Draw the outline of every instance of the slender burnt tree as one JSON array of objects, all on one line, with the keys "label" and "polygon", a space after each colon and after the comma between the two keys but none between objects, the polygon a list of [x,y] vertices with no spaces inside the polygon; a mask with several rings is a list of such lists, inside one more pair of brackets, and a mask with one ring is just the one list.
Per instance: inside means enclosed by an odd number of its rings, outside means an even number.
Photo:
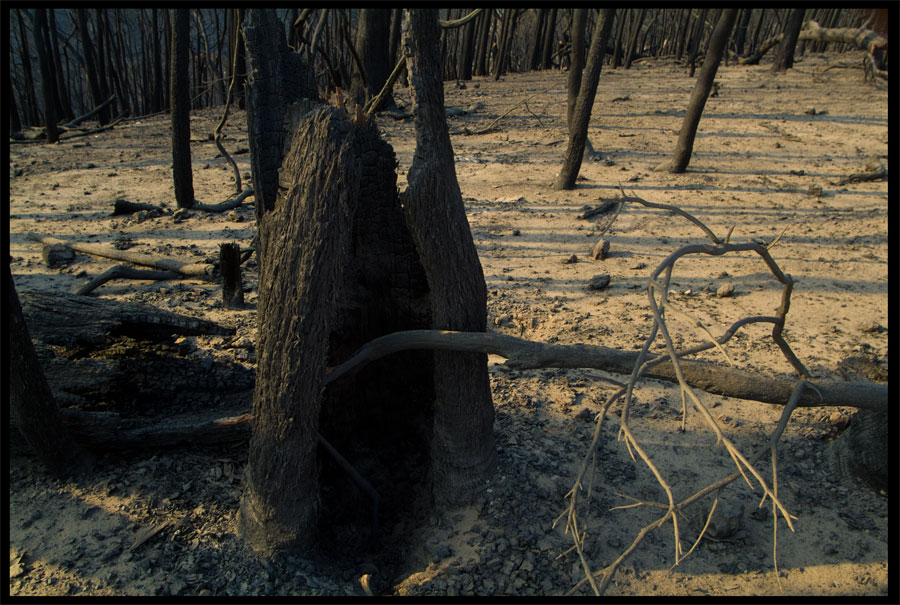
[{"label": "slender burnt tree", "polygon": [[194,195],[191,164],[190,137],[190,108],[191,104],[189,71],[190,35],[190,9],[186,8],[173,9],[172,47],[172,53],[169,96],[171,111],[174,189],[177,205],[181,208],[189,208],[194,206]]},{"label": "slender burnt tree", "polygon": [[681,128],[672,159],[659,165],[654,169],[677,173],[684,172],[691,158],[693,143],[702,113],[728,40],[737,16],[738,9],[724,9],[721,14],[710,39],[709,46],[689,102]]},{"label": "slender burnt tree", "polygon": [[569,140],[563,166],[554,184],[555,189],[572,189],[581,166],[587,138],[587,130],[599,80],[605,48],[611,29],[615,13],[614,9],[601,9],[600,20],[595,26],[584,75],[581,81],[575,108],[569,130]]},{"label": "slender burnt tree", "polygon": [[794,56],[806,9],[802,8],[792,8],[784,28],[783,37],[777,48],[773,63],[772,71],[777,73],[786,71],[793,66]]},{"label": "slender burnt tree", "polygon": [[48,143],[56,143],[59,139],[59,132],[57,126],[57,90],[53,63],[49,56],[49,35],[47,23],[46,9],[39,7],[35,9],[33,23],[33,33],[36,51],[38,55],[40,76],[43,100],[44,120]]}]

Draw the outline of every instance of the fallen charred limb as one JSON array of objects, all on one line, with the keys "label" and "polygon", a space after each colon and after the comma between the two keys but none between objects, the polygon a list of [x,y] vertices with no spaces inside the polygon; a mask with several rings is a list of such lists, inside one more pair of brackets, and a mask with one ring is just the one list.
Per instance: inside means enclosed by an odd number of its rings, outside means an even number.
[{"label": "fallen charred limb", "polygon": [[113,216],[127,214],[131,214],[142,211],[157,211],[162,212],[162,208],[154,205],[141,203],[131,202],[124,199],[116,199],[114,205]]},{"label": "fallen charred limb", "polygon": [[86,295],[105,283],[112,280],[117,279],[157,280],[164,280],[177,279],[184,276],[180,274],[172,271],[164,271],[142,270],[136,269],[123,265],[116,265],[94,278],[86,284],[76,289],[74,293],[77,295]]},{"label": "fallen charred limb", "polygon": [[208,278],[212,273],[214,267],[210,264],[196,264],[139,253],[134,253],[113,249],[101,244],[70,241],[28,232],[27,236],[34,241],[47,245],[61,244],[78,252],[128,262],[139,265],[153,267],[160,270],[175,272],[186,276]]},{"label": "fallen charred limb", "polygon": [[[555,368],[593,368],[621,374],[630,374],[639,353],[589,345],[551,345],[504,335],[433,330],[411,330],[386,335],[363,346],[358,353],[326,375],[323,382],[325,386],[377,359],[399,351],[419,349],[491,353],[507,358],[506,366],[516,369]],[[138,447],[142,441],[146,445],[173,445],[186,441],[209,443],[248,438],[252,416],[244,409],[226,418],[212,411],[205,419],[188,422],[152,422],[145,420],[139,426],[108,417],[64,412],[64,422],[69,422],[68,415],[79,418],[70,422],[76,441],[95,447]],[[783,405],[789,400],[795,387],[795,380],[773,378],[705,362],[680,359],[682,371],[689,384],[713,394]],[[838,405],[880,411],[887,410],[887,386],[873,383],[811,380],[797,407],[834,406]],[[664,361],[647,370],[644,377],[676,382],[671,362]],[[94,430],[84,428],[91,418],[105,426]],[[192,431],[196,431],[197,439],[187,439]]]},{"label": "fallen charred limb", "polygon": [[146,305],[85,297],[52,295],[34,292],[22,292],[20,296],[24,315],[32,337],[36,344],[40,343],[70,347],[103,345],[110,336],[121,335],[156,338],[174,333],[189,335],[207,334],[224,336],[234,334],[234,329],[221,326],[213,322],[174,313]]},{"label": "fallen charred limb", "polygon": [[[549,367],[566,368],[592,368],[630,375],[639,353],[583,344],[567,345],[551,345],[498,334],[425,330],[411,330],[386,335],[363,346],[353,357],[336,368],[325,377],[325,386],[370,361],[401,350],[421,349],[492,353],[507,358],[506,366],[516,369],[529,369]],[[783,405],[790,397],[795,385],[795,380],[772,378],[707,362],[679,359],[687,383],[710,393],[737,398]],[[799,407],[830,406],[848,406],[877,410],[887,410],[887,386],[877,384],[820,380],[808,380],[812,388],[800,398]],[[674,370],[670,361],[664,361],[644,371],[644,377],[676,381]]]},{"label": "fallen charred limb", "polygon": [[193,210],[199,210],[207,212],[224,212],[239,207],[247,197],[254,194],[254,190],[251,188],[247,188],[234,197],[217,204],[204,204],[197,202],[190,208]]}]

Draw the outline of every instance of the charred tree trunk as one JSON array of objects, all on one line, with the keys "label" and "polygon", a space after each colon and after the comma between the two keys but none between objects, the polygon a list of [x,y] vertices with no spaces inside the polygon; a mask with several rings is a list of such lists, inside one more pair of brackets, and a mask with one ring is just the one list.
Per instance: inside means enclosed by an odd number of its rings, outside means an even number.
[{"label": "charred tree trunk", "polygon": [[[437,10],[410,10],[406,23],[404,45],[408,63],[416,117],[416,151],[409,171],[404,203],[407,221],[428,278],[433,326],[438,329],[459,329],[483,332],[486,327],[486,287],[453,166],[453,153],[444,111],[443,85],[440,79],[439,31]],[[439,352],[435,354],[435,393],[432,453],[433,490],[437,500],[455,503],[467,502],[479,491],[495,466],[496,456],[493,428],[494,414],[488,377],[486,355]]]},{"label": "charred tree trunk", "polygon": [[[364,106],[366,101],[378,94],[386,82],[393,68],[389,55],[391,10],[383,8],[362,8],[360,14],[356,42],[356,52],[360,59],[365,76],[365,83],[360,76],[359,72],[355,70],[350,95],[358,105]],[[394,104],[392,96],[388,96],[372,111],[379,111]]]},{"label": "charred tree trunk", "polygon": [[581,165],[587,139],[587,132],[591,111],[599,80],[606,43],[608,39],[614,17],[614,9],[602,9],[600,18],[600,22],[596,24],[586,65],[581,83],[569,132],[569,141],[563,165],[553,188],[560,190],[573,189]]},{"label": "charred tree trunk", "polygon": [[10,391],[9,396],[10,412],[24,438],[44,465],[52,472],[59,474],[69,471],[77,471],[89,464],[89,460],[76,444],[62,424],[56,404],[38,359],[26,325],[8,263],[4,263],[4,280],[8,282],[9,333],[8,338]]},{"label": "charred tree trunk", "polygon": [[793,66],[794,54],[797,44],[805,13],[806,8],[796,8],[791,10],[790,14],[785,25],[783,38],[777,48],[773,63],[772,71],[776,73],[787,71]]},{"label": "charred tree trunk", "polygon": [[349,210],[347,200],[357,197],[360,175],[354,158],[349,124],[340,118],[338,109],[322,107],[302,118],[282,167],[286,195],[278,197],[274,208],[263,216],[259,226],[259,243],[264,261],[260,265],[258,363],[253,407],[254,425],[238,521],[239,531],[253,549],[270,555],[278,551],[309,548],[316,536],[319,495],[319,477],[316,454],[319,408],[328,347],[330,306],[336,294],[341,262],[346,257],[349,240]]},{"label": "charred tree trunk", "polygon": [[57,126],[57,102],[56,79],[53,70],[53,65],[48,54],[49,38],[45,8],[39,7],[35,9],[33,24],[33,34],[39,62],[41,87],[43,95],[44,120],[48,143],[56,143],[59,139],[59,132]]},{"label": "charred tree trunk", "polygon": [[190,142],[190,92],[189,69],[190,38],[189,9],[173,9],[172,53],[169,97],[171,109],[174,190],[177,204],[179,208],[190,208],[194,206],[194,194],[192,176]]},{"label": "charred tree trunk", "polygon": [[547,18],[547,24],[544,31],[543,46],[541,61],[541,69],[551,69],[553,66],[552,56],[556,45],[556,30],[557,8],[552,8]]},{"label": "charred tree trunk", "polygon": [[[404,221],[396,186],[396,157],[374,127],[350,124],[342,111],[310,101],[315,90],[303,86],[306,64],[289,50],[283,37],[273,36],[274,10],[250,10],[245,27],[251,73],[249,86],[252,161],[259,187],[267,186],[269,178],[278,179],[272,185],[273,203],[260,208],[260,278],[258,363],[251,456],[241,510],[241,533],[258,552],[309,548],[318,533],[324,548],[359,548],[359,544],[348,545],[335,538],[335,527],[359,517],[359,506],[371,506],[357,489],[348,493],[335,476],[345,472],[316,453],[316,431],[350,459],[361,460],[374,487],[389,503],[381,510],[388,524],[395,522],[411,498],[406,488],[417,482],[427,487],[428,470],[410,466],[412,458],[426,466],[433,395],[431,354],[400,354],[322,392],[328,366],[339,366],[367,341],[394,331],[431,326],[427,281]],[[292,147],[286,160],[281,162],[282,140]],[[266,420],[257,427],[257,412]]]},{"label": "charred tree trunk", "polygon": [[568,133],[572,132],[572,122],[581,82],[584,66],[585,48],[584,39],[587,20],[587,9],[575,8],[570,28],[572,48],[571,53],[571,63],[567,79],[567,123]]},{"label": "charred tree trunk", "polygon": [[659,165],[654,169],[677,173],[684,172],[689,163],[696,131],[726,45],[736,18],[737,9],[724,9],[713,32],[703,65],[692,93],[680,131],[674,154],[672,159]]},{"label": "charred tree trunk", "polygon": [[633,60],[635,52],[637,46],[637,42],[647,9],[641,7],[638,11],[635,17],[635,21],[629,36],[627,47],[625,52],[623,69],[629,69]]},{"label": "charred tree trunk", "polygon": [[859,409],[851,418],[850,423],[843,433],[829,445],[829,454],[838,470],[845,478],[857,481],[872,489],[887,491],[889,487],[889,446],[888,431],[889,421],[887,412],[865,409]]},{"label": "charred tree trunk", "polygon": [[306,98],[315,98],[315,88],[309,70],[299,54],[292,52],[286,44],[283,33],[277,34],[280,22],[272,11],[256,10],[248,13],[243,28],[243,34],[248,50],[248,61],[250,69],[248,76],[248,125],[252,171],[257,220],[270,210],[274,209],[278,186],[278,173],[284,153],[286,131],[283,122],[291,104]]}]

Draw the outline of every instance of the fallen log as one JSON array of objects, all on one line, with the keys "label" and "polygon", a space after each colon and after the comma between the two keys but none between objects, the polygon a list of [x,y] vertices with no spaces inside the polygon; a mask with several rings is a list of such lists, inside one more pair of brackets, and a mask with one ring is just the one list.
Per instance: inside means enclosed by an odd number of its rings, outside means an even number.
[{"label": "fallen log", "polygon": [[[593,368],[623,374],[630,374],[639,355],[638,351],[624,351],[600,346],[580,344],[568,345],[551,345],[499,334],[432,330],[410,330],[386,335],[367,343],[351,358],[327,374],[324,381],[326,385],[370,362],[394,352],[413,349],[445,350],[496,354],[506,358],[506,366],[516,369],[529,369],[549,367],[564,368]],[[795,386],[796,380],[772,378],[746,371],[702,361],[679,359],[682,372],[688,384],[712,394],[783,405],[788,401]],[[814,389],[806,389],[798,405],[802,407],[829,406],[847,406],[876,410],[887,410],[887,386],[862,382],[846,382],[827,380],[807,380]],[[677,381],[671,361],[665,361],[645,371],[643,377]],[[655,355],[648,355],[648,360],[654,359]]]},{"label": "fallen log", "polygon": [[81,286],[75,290],[74,294],[79,295],[86,295],[105,283],[115,279],[163,280],[177,279],[184,276],[178,273],[170,271],[163,271],[141,270],[123,265],[116,265],[97,276],[87,283]]},{"label": "fallen log", "polygon": [[114,94],[108,99],[93,109],[82,115],[65,124],[60,126],[67,129],[75,128],[82,122],[90,118],[100,112],[104,108],[116,99],[116,95]]},{"label": "fallen log", "polygon": [[[873,61],[875,74],[887,80],[887,71],[885,67],[883,58],[887,48],[887,40],[873,31],[862,28],[822,28],[814,21],[808,21],[799,33],[798,41],[815,41],[831,43],[841,43],[853,46],[868,52]],[[781,41],[784,33],[780,33],[763,41],[754,54],[739,60],[739,63],[745,65],[756,65],[767,52]]]},{"label": "fallen log", "polygon": [[27,237],[32,240],[46,245],[61,244],[78,252],[155,268],[164,271],[172,271],[186,276],[208,278],[213,274],[213,265],[189,263],[172,259],[163,258],[145,254],[116,250],[101,244],[70,241],[28,232]]},{"label": "fallen log", "polygon": [[104,344],[111,335],[157,338],[174,333],[189,335],[233,335],[236,331],[209,321],[158,309],[147,305],[84,297],[53,295],[35,292],[20,292],[24,315],[33,341],[71,348],[77,346],[96,346]]},{"label": "fallen log", "polygon": [[132,202],[124,199],[116,199],[114,205],[113,216],[125,214],[131,214],[142,211],[156,211],[163,212],[161,207],[149,204]]},{"label": "fallen log", "polygon": [[[591,345],[551,345],[498,334],[424,330],[412,330],[390,334],[369,342],[347,361],[328,372],[322,382],[325,387],[370,362],[395,352],[418,349],[489,353],[505,357],[507,366],[514,369],[557,368],[593,368],[621,374],[631,374],[638,351],[626,351]],[[184,442],[211,443],[248,438],[252,416],[247,408],[241,408],[228,417],[219,412],[211,412],[198,420],[184,421],[121,420],[117,417],[62,411],[64,423],[69,423],[76,441],[94,447],[139,447],[145,445],[173,445]],[[796,384],[794,380],[773,378],[705,362],[681,359],[680,364],[687,383],[708,393],[781,405],[786,404]],[[844,382],[829,380],[807,380],[809,385],[798,405],[802,407],[844,406],[883,412],[887,410],[887,385],[862,382]],[[647,370],[644,377],[676,382],[674,368],[667,360]],[[88,427],[92,422],[99,425],[93,429]]]},{"label": "fallen log", "polygon": [[247,188],[233,198],[229,199],[217,204],[205,204],[195,201],[195,204],[189,209],[198,210],[209,212],[223,212],[239,207],[247,197],[254,194],[254,190],[251,188]]}]

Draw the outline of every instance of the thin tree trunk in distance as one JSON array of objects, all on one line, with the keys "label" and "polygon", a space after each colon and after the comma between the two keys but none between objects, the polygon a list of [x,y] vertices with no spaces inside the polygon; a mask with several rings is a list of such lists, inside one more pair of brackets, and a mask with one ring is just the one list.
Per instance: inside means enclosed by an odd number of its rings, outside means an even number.
[{"label": "thin tree trunk in distance", "polygon": [[61,474],[68,471],[76,473],[90,466],[90,458],[75,443],[61,422],[59,412],[34,348],[24,317],[8,263],[4,263],[4,280],[8,282],[8,328],[7,345],[9,353],[9,400],[10,412],[20,431],[39,459],[52,473]]},{"label": "thin tree trunk in distance", "polygon": [[[440,79],[439,31],[437,10],[431,9],[411,9],[404,24],[404,51],[407,57],[416,118],[416,147],[409,173],[404,206],[407,222],[418,250],[429,284],[433,326],[437,329],[461,329],[482,332],[486,329],[486,286],[472,237],[454,168],[453,153],[444,111],[443,84]],[[496,462],[495,439],[493,432],[494,412],[485,355],[439,352],[434,355],[435,394],[432,447],[433,492],[438,502],[466,503],[482,489]]]},{"label": "thin tree trunk in distance", "polygon": [[39,62],[40,77],[43,100],[44,120],[48,143],[56,143],[59,139],[56,108],[57,104],[56,95],[56,80],[53,71],[53,65],[48,54],[49,37],[46,13],[43,7],[35,8],[33,23],[33,35]]},{"label": "thin tree trunk in distance", "polygon": [[785,26],[783,38],[777,48],[775,57],[773,63],[772,72],[777,73],[783,72],[793,67],[794,53],[796,48],[806,9],[802,7],[792,9]]},{"label": "thin tree trunk in distance", "polygon": [[194,194],[192,176],[190,142],[190,93],[189,70],[190,37],[189,8],[173,9],[172,52],[170,83],[170,99],[172,126],[173,172],[174,188],[177,205],[181,208],[191,208],[194,204]]},{"label": "thin tree trunk in distance", "polygon": [[674,173],[684,172],[691,158],[693,143],[698,125],[716,73],[736,18],[738,9],[724,9],[712,34],[707,52],[690,99],[680,131],[673,158],[657,166],[654,170],[662,170]]},{"label": "thin tree trunk in distance", "polygon": [[562,168],[554,185],[554,189],[565,190],[574,188],[576,178],[580,169],[584,153],[590,116],[599,80],[606,43],[608,39],[615,13],[615,9],[602,9],[600,15],[600,22],[596,24],[586,65],[569,131],[569,141]]}]

